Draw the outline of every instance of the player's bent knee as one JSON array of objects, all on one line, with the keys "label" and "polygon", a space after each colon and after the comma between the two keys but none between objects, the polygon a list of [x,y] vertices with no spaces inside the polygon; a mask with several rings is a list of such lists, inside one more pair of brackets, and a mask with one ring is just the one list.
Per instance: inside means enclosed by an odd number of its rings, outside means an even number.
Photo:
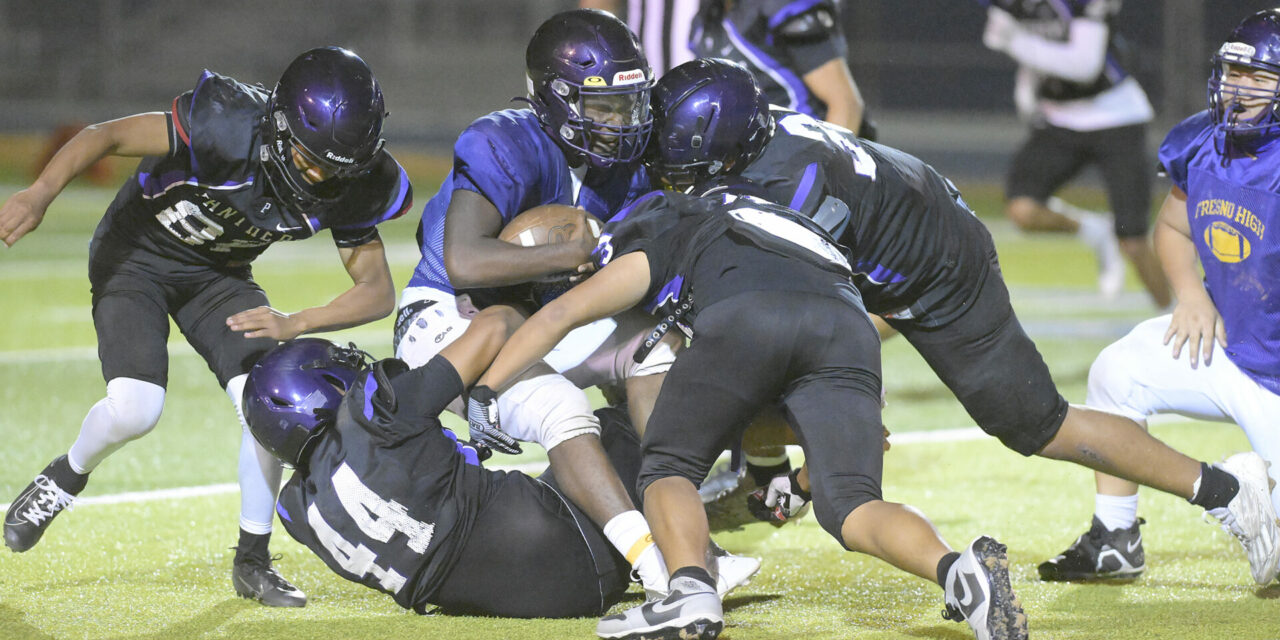
[{"label": "player's bent knee", "polygon": [[855,510],[865,504],[882,499],[878,489],[874,490],[867,488],[856,488],[846,493],[842,493],[840,499],[833,500],[824,495],[814,494],[813,507],[814,516],[822,528],[848,550],[855,551],[860,550],[849,546],[843,531],[846,521]]},{"label": "player's bent knee", "polygon": [[115,378],[108,382],[106,403],[110,416],[110,430],[112,438],[118,442],[136,439],[150,432],[158,423],[162,412],[165,395],[164,387],[147,382],[130,378]]},{"label": "player's bent knee", "polygon": [[1134,381],[1133,366],[1143,361],[1134,359],[1124,340],[1107,346],[1099,355],[1090,366],[1087,386],[1086,405],[1092,408],[1112,412],[1118,412],[1123,408],[1125,400],[1132,396]]},{"label": "player's bent knee", "polygon": [[499,413],[502,417],[502,429],[518,440],[538,443],[548,450],[569,439],[583,435],[600,435],[600,424],[592,411],[585,393],[559,374],[548,374],[517,382],[498,397]]}]

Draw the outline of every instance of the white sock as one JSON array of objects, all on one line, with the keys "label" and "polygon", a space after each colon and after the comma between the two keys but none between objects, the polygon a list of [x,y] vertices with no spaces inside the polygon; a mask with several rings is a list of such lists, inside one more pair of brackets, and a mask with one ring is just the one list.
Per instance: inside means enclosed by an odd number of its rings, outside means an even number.
[{"label": "white sock", "polygon": [[248,375],[242,374],[229,382],[226,390],[234,405],[242,427],[242,438],[238,468],[238,477],[241,494],[241,509],[240,528],[252,534],[271,534],[275,511],[275,503],[283,470],[282,463],[258,444],[244,420],[241,404],[242,390]]},{"label": "white sock", "polygon": [[666,587],[667,571],[659,550],[654,542],[648,523],[638,510],[629,510],[614,517],[602,528],[606,537],[640,575],[645,587]]},{"label": "white sock", "polygon": [[1138,495],[1124,496],[1113,496],[1099,494],[1095,495],[1095,515],[1102,523],[1106,529],[1113,531],[1132,527],[1137,519]]}]

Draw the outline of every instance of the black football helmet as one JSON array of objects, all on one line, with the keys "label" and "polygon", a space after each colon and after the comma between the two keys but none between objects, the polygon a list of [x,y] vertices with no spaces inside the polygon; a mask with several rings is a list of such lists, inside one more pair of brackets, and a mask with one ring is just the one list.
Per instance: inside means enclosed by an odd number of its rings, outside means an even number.
[{"label": "black football helmet", "polygon": [[636,161],[643,153],[652,125],[649,109],[649,95],[653,82],[652,71],[634,34],[613,15],[599,10],[579,9],[556,14],[541,25],[530,40],[526,52],[528,99],[544,130],[561,146],[572,163],[587,162],[591,167],[600,168]]},{"label": "black football helmet", "polygon": [[[353,52],[339,47],[323,47],[307,51],[294,60],[283,73],[269,99],[265,124],[265,142],[261,154],[267,178],[278,197],[304,208],[338,196],[334,180],[348,179],[367,172],[384,144],[381,134],[386,113],[382,91],[367,64]],[[295,150],[309,163],[320,168],[329,178],[319,183],[311,183],[294,164],[291,152]]]},{"label": "black football helmet", "polygon": [[333,424],[343,397],[367,367],[368,355],[358,349],[341,347],[327,340],[316,338],[301,338],[282,343],[266,354],[251,368],[243,390],[242,412],[252,434],[265,449],[285,462],[296,466],[302,462],[309,446],[324,430]]},{"label": "black football helmet", "polygon": [[750,71],[740,65],[725,59],[705,58],[684,63],[663,76],[656,85],[652,97],[655,133],[646,160],[659,187],[686,191],[696,184],[730,172],[740,172],[757,157],[773,134],[774,122],[767,100]]}]

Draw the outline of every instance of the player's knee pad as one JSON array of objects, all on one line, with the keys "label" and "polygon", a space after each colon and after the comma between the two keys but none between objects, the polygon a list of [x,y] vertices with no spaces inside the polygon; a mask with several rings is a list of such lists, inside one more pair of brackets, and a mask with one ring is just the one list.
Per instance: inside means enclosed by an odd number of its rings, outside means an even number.
[{"label": "player's knee pad", "polygon": [[499,413],[504,431],[518,440],[534,442],[549,450],[564,441],[582,435],[600,433],[600,424],[591,411],[589,402],[584,392],[559,374],[547,374],[520,381],[511,386],[498,397]]},{"label": "player's knee pad", "polygon": [[396,317],[393,345],[395,356],[413,368],[424,365],[460,336],[470,324],[470,320],[461,316],[454,296],[433,289],[420,287],[406,290]]},{"label": "player's knee pad", "polygon": [[152,383],[130,378],[114,378],[107,383],[107,396],[105,400],[106,416],[104,437],[113,442],[123,442],[136,439],[150,432],[158,423],[162,412],[165,395],[165,388]]}]

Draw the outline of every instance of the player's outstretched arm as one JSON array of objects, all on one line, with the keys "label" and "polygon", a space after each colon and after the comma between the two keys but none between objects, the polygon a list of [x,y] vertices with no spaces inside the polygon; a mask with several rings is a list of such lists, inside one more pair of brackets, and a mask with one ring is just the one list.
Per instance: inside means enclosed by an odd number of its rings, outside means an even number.
[{"label": "player's outstretched arm", "polygon": [[1014,17],[997,7],[993,6],[988,9],[988,19],[983,38],[984,44],[990,49],[1005,53],[1021,65],[1037,72],[1076,82],[1091,82],[1099,76],[1105,63],[1109,33],[1106,23],[1101,20],[1087,17],[1071,19],[1068,29],[1067,41],[1050,40],[1021,26]]},{"label": "player's outstretched arm", "polygon": [[0,239],[9,247],[40,224],[50,203],[74,178],[106,155],[128,156],[165,155],[170,149],[167,119],[163,112],[140,114],[89,126],[79,132],[56,153],[30,187],[15,194],[0,207]]},{"label": "player's outstretched arm", "polygon": [[361,325],[388,316],[395,308],[395,289],[387,261],[383,244],[377,237],[373,241],[353,247],[340,247],[338,251],[343,264],[353,283],[352,287],[327,304],[289,314],[264,306],[241,312],[227,318],[227,325],[234,331],[244,331],[246,338],[269,337],[278,340],[288,340],[304,333],[330,331]]},{"label": "player's outstretched arm", "polygon": [[514,308],[504,305],[495,305],[486,308],[475,315],[462,335],[442,350],[439,354],[453,365],[465,387],[469,387],[476,381],[489,365],[507,340],[524,321],[524,317]]},{"label": "player's outstretched arm", "polygon": [[826,121],[854,132],[859,131],[865,107],[865,103],[851,74],[844,58],[838,57],[830,60],[802,76],[803,82],[816,97],[827,105]]},{"label": "player's outstretched arm", "polygon": [[1202,357],[1206,365],[1211,362],[1215,338],[1221,346],[1226,347],[1226,336],[1223,322],[1204,285],[1198,269],[1198,255],[1191,234],[1185,193],[1174,185],[1161,207],[1154,232],[1154,244],[1163,269],[1177,298],[1171,321],[1164,340],[1165,344],[1172,344],[1172,356],[1178,358],[1184,344],[1188,347],[1188,356],[1194,368]]},{"label": "player's outstretched arm", "polygon": [[641,302],[650,284],[649,262],[644,253],[636,251],[615,259],[589,278],[545,306],[526,321],[505,344],[486,373],[480,378],[479,385],[500,391],[526,369],[540,360],[573,329],[599,319],[613,316]]},{"label": "player's outstretched arm", "polygon": [[503,286],[522,283],[553,274],[573,271],[588,261],[595,244],[595,238],[589,233],[584,212],[568,242],[524,247],[497,240],[497,236],[503,225],[503,219],[497,208],[481,194],[465,189],[454,190],[446,215],[443,258],[452,284],[459,289]]}]

